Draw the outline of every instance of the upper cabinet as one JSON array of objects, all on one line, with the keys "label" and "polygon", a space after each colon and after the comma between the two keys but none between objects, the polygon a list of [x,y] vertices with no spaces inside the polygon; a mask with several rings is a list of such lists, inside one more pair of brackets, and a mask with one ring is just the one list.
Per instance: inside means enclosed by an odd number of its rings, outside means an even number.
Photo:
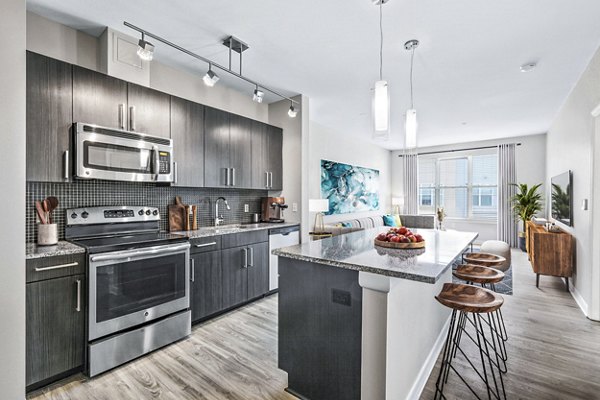
[{"label": "upper cabinet", "polygon": [[33,53],[27,52],[26,125],[26,157],[27,161],[26,172],[26,179],[30,181],[60,182],[68,181],[70,176],[72,155],[69,153],[70,135],[72,124],[72,69],[71,65]]},{"label": "upper cabinet", "polygon": [[170,130],[173,142],[175,179],[174,184],[178,186],[199,187],[204,186],[204,106],[199,104],[176,97],[171,97],[171,125]]},{"label": "upper cabinet", "polygon": [[252,121],[252,187],[257,189],[278,190],[282,190],[282,129],[256,121]]},{"label": "upper cabinet", "polygon": [[127,112],[128,118],[128,130],[156,136],[171,137],[170,132],[170,95],[145,87],[130,83],[128,83],[127,97],[128,101],[128,108]]},{"label": "upper cabinet", "polygon": [[76,66],[73,66],[73,122],[82,122],[111,128],[122,129],[127,129],[127,82],[87,69]]},{"label": "upper cabinet", "polygon": [[230,187],[230,177],[231,173],[230,168],[229,148],[230,138],[230,113],[212,108],[206,106],[205,110],[204,131],[205,137],[204,160],[204,182],[206,187]]},{"label": "upper cabinet", "polygon": [[230,166],[232,170],[231,175],[231,186],[239,188],[252,188],[252,169],[251,150],[252,128],[252,120],[231,113],[230,118],[230,145],[229,149],[230,157]]}]

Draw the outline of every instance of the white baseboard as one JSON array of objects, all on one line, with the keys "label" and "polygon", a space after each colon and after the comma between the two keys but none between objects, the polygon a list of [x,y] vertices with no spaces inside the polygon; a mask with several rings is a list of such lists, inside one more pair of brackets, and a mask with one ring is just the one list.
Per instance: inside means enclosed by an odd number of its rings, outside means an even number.
[{"label": "white baseboard", "polygon": [[446,338],[450,323],[451,317],[449,317],[445,323],[444,326],[434,344],[425,362],[420,370],[416,380],[411,389],[407,397],[410,400],[419,400],[432,371],[445,343]]},{"label": "white baseboard", "polygon": [[572,279],[569,286],[570,292],[571,294],[583,313],[586,317],[589,317],[588,306],[588,305],[583,298],[577,289],[573,284]]}]

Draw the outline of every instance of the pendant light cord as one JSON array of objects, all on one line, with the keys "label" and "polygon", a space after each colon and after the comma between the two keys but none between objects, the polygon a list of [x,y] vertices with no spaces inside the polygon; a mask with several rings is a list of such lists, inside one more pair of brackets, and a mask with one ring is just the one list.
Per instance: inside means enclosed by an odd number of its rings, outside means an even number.
[{"label": "pendant light cord", "polygon": [[411,109],[414,109],[413,89],[413,69],[414,59],[415,47],[413,47],[411,53],[411,59],[410,78],[410,85],[411,105]]},{"label": "pendant light cord", "polygon": [[383,80],[382,76],[383,66],[383,38],[382,17],[382,10],[383,0],[380,0],[379,9],[379,18],[380,38],[380,65],[379,72],[380,80]]}]

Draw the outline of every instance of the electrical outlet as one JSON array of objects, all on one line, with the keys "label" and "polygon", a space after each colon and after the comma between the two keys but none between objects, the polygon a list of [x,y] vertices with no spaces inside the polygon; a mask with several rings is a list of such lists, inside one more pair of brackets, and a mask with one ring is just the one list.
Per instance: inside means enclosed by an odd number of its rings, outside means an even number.
[{"label": "electrical outlet", "polygon": [[292,202],[292,210],[293,212],[297,212],[298,210],[298,205],[295,201],[293,204]]},{"label": "electrical outlet", "polygon": [[248,213],[249,211],[249,206],[248,204],[244,204],[244,212]]}]

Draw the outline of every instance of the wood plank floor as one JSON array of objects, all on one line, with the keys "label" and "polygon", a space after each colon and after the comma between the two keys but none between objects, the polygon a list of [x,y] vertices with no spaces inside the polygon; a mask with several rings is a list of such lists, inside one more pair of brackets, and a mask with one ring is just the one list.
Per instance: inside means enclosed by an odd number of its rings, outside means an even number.
[{"label": "wood plank floor", "polygon": [[[193,328],[191,337],[88,381],[81,375],[29,395],[28,399],[62,400],[177,399],[296,399],[284,391],[287,380],[286,373],[277,369],[277,296],[272,296]],[[525,254],[515,250],[514,255],[514,296],[507,296],[503,311],[510,339],[508,343],[509,373],[505,376],[508,399],[600,399],[600,325],[585,318],[558,278],[542,277],[540,290],[535,288],[535,276],[531,271]],[[451,374],[445,393],[448,399],[469,399],[473,397],[459,380]],[[438,370],[436,365],[421,399],[432,399]],[[465,363],[457,357],[458,368],[465,368]],[[475,375],[467,371],[470,381],[476,383]],[[480,390],[484,386],[475,384]]]}]

